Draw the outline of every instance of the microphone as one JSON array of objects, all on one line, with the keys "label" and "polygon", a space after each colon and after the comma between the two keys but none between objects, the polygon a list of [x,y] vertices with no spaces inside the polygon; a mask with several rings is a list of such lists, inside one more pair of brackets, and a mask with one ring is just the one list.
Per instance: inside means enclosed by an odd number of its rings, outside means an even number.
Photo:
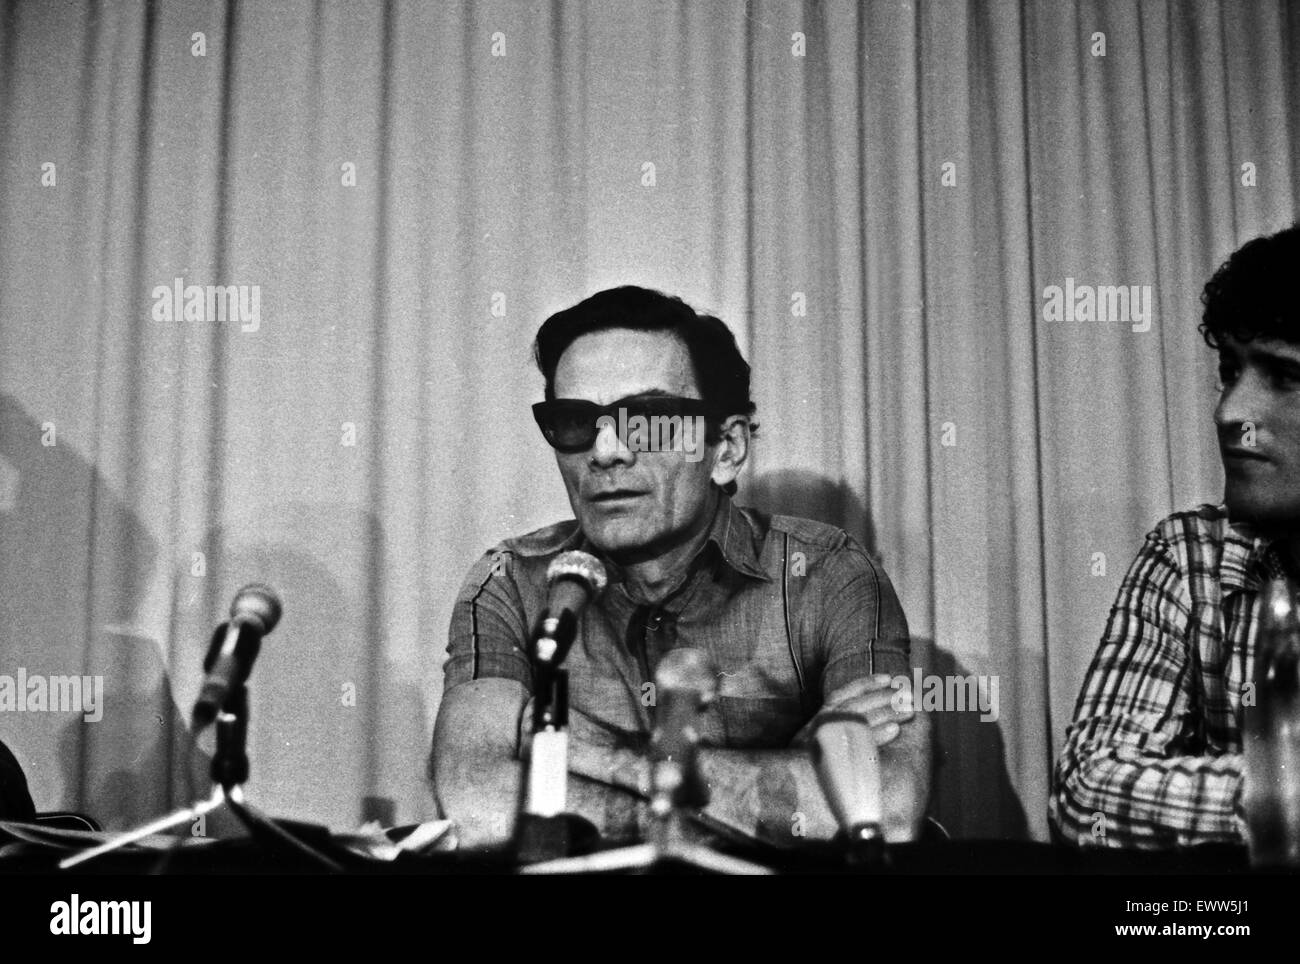
[{"label": "microphone", "polygon": [[191,727],[196,734],[212,723],[224,706],[230,693],[246,681],[259,650],[262,637],[269,634],[281,618],[282,607],[276,592],[265,584],[249,584],[238,591],[231,605],[230,620],[217,628],[204,664],[205,677],[193,710]]},{"label": "microphone", "polygon": [[559,817],[567,808],[568,756],[567,726],[568,706],[568,677],[561,665],[575,637],[578,614],[605,588],[607,577],[602,563],[592,555],[581,551],[568,551],[557,556],[547,568],[548,604],[533,643],[534,671],[534,693],[530,758],[524,801],[524,813],[544,818]]},{"label": "microphone", "polygon": [[655,673],[656,699],[656,719],[652,742],[655,758],[652,810],[660,817],[675,807],[702,807],[708,804],[708,789],[697,770],[696,753],[699,742],[697,726],[699,714],[715,698],[717,687],[717,675],[708,654],[696,648],[672,649],[663,657]]},{"label": "microphone", "polygon": [[578,615],[604,588],[608,580],[602,563],[589,553],[574,550],[559,554],[547,568],[548,602],[532,644],[534,695],[529,759],[520,817],[516,829],[515,854],[522,863],[550,859],[590,847],[598,836],[595,826],[583,817],[567,812],[568,752],[568,675],[561,665],[576,635]]},{"label": "microphone", "polygon": [[553,560],[547,569],[548,602],[536,640],[535,652],[538,662],[558,666],[564,659],[576,633],[577,618],[585,608],[607,585],[607,575],[601,562],[590,553],[574,550],[562,553]]},{"label": "microphone", "polygon": [[820,785],[848,843],[848,860],[857,863],[879,862],[883,857],[883,813],[879,753],[870,725],[857,714],[830,712],[821,718],[812,735],[811,754]]}]

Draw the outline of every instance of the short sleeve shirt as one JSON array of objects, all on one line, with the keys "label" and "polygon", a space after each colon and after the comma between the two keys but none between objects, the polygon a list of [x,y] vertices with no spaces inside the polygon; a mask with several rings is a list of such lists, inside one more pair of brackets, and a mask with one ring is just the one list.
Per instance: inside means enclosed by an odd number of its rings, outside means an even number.
[{"label": "short sleeve shirt", "polygon": [[515,679],[532,691],[528,644],[547,604],[546,571],[553,557],[572,548],[591,552],[604,562],[610,583],[580,616],[576,638],[566,660],[570,707],[611,730],[631,736],[646,736],[654,729],[654,673],[661,658],[672,648],[693,647],[706,651],[718,674],[717,696],[701,720],[700,735],[705,744],[733,748],[782,748],[817,711],[830,691],[870,674],[907,675],[910,671],[908,626],[893,586],[879,565],[843,530],[807,519],[766,515],[721,496],[708,536],[679,588],[658,604],[648,606],[629,595],[620,568],[593,548],[573,519],[500,543],[473,566],[456,600],[450,628],[444,690],[487,676]]}]

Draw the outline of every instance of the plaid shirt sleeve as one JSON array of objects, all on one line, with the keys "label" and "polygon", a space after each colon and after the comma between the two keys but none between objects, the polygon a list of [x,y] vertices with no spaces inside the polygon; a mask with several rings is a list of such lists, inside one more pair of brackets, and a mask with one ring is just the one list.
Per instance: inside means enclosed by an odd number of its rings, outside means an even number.
[{"label": "plaid shirt sleeve", "polygon": [[1135,848],[1154,848],[1217,842],[1239,843],[1245,838],[1241,803],[1241,754],[1204,755],[1198,693],[1201,684],[1191,649],[1189,628],[1195,612],[1186,574],[1180,569],[1177,553],[1158,531],[1150,533],[1123,581],[1102,640],[1087,675],[1056,767],[1048,814],[1059,836],[1074,844]]}]

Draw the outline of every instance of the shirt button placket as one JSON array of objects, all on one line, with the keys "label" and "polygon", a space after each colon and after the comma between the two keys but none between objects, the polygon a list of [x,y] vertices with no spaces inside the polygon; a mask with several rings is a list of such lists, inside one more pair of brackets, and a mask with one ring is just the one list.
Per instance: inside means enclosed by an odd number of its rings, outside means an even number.
[{"label": "shirt button placket", "polygon": [[647,615],[645,623],[645,630],[643,642],[643,650],[646,670],[652,680],[661,655],[661,649],[658,634],[662,621],[662,610],[652,609]]}]

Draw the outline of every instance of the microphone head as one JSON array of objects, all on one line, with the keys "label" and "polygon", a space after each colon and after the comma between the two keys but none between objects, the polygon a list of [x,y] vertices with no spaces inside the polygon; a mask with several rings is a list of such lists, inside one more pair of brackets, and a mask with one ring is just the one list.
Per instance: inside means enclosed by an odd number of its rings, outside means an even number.
[{"label": "microphone head", "polygon": [[685,647],[669,650],[657,665],[654,681],[657,692],[654,732],[652,736],[655,764],[652,774],[652,812],[661,817],[676,807],[702,807],[708,804],[710,793],[697,765],[696,752],[700,739],[701,713],[714,697],[717,687],[717,678],[712,661],[704,650]]},{"label": "microphone head", "polygon": [[604,566],[594,555],[578,550],[571,550],[559,554],[550,564],[547,571],[547,586],[552,586],[562,579],[573,580],[583,584],[589,594],[594,597],[604,590],[607,583],[607,576]]},{"label": "microphone head", "polygon": [[230,614],[232,622],[250,624],[262,635],[268,635],[274,628],[282,615],[282,607],[276,591],[267,585],[254,583],[244,586],[236,595],[231,605]]},{"label": "microphone head", "polygon": [[655,672],[655,685],[661,691],[686,691],[698,693],[703,703],[714,697],[717,686],[717,674],[710,658],[706,652],[697,648],[684,647],[671,650],[663,656]]}]

